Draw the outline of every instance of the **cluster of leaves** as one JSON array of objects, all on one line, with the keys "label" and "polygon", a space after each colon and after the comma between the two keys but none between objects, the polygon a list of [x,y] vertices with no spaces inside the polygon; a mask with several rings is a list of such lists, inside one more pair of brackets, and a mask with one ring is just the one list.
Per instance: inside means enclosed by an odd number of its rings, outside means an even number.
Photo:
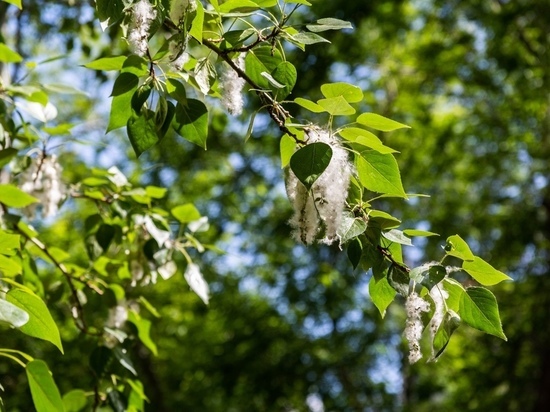
[{"label": "cluster of leaves", "polygon": [[[336,128],[334,120],[352,117],[365,96],[359,87],[343,82],[322,85],[322,98],[315,102],[299,97],[286,102],[297,81],[296,69],[286,58],[285,49],[291,45],[304,50],[305,46],[326,41],[319,32],[352,28],[346,21],[328,18],[297,28],[288,23],[297,7],[311,5],[306,0],[227,0],[194,3],[196,7],[176,10],[183,2],[158,1],[154,5],[156,13],[147,38],[147,52],[142,57],[134,54],[102,57],[85,65],[88,69],[116,72],[107,132],[125,127],[137,157],[158,143],[171,131],[206,150],[210,110],[205,97],[220,98],[223,92],[220,82],[220,65],[228,66],[244,79],[282,133],[280,145],[282,167],[289,167],[308,190],[329,166],[333,154],[330,145],[320,142],[307,144],[307,130],[312,123],[297,121],[286,108],[292,103],[320,117],[327,116],[326,129],[341,140],[353,159],[355,171],[338,235],[354,268],[372,271],[369,294],[382,315],[398,294],[407,297],[415,290],[428,302],[430,289],[441,286],[448,294],[443,320],[436,331],[432,344],[436,358],[443,352],[460,319],[472,327],[504,339],[496,300],[488,289],[478,286],[465,287],[450,275],[467,273],[484,287],[509,278],[472,253],[466,243],[457,235],[448,237],[442,261],[410,269],[404,263],[402,246],[413,246],[409,236],[431,236],[436,234],[413,229],[399,230],[400,220],[372,206],[376,201],[390,197],[408,199],[393,150],[371,131],[391,132],[408,126],[373,113],[360,113],[352,122]],[[96,381],[92,400],[84,390],[74,390],[61,397],[45,363],[13,349],[0,349],[0,354],[25,366],[37,411],[80,410],[92,402],[94,409],[107,400],[115,410],[141,410],[147,398],[126,349],[132,341],[139,341],[155,355],[158,349],[150,336],[151,322],[142,312],[158,317],[156,309],[139,294],[138,286],[175,275],[180,259],[187,264],[184,275],[193,291],[207,304],[208,288],[188,249],[205,250],[194,234],[207,229],[208,222],[191,203],[169,208],[165,207],[166,189],[153,186],[133,187],[117,169],[91,171],[89,176],[71,188],[69,196],[95,204],[96,210],[83,221],[83,235],[88,260],[75,263],[64,250],[45,245],[20,212],[39,201],[16,186],[20,175],[32,163],[31,150],[41,144],[40,152],[46,156],[48,137],[69,134],[72,124],[45,125],[56,118],[56,110],[49,100],[50,92],[73,93],[72,89],[49,85],[12,84],[0,87],[2,98],[0,113],[1,164],[8,167],[12,181],[0,187],[3,226],[0,235],[0,266],[3,296],[0,300],[0,319],[29,336],[46,340],[63,350],[58,328],[45,302],[46,292],[38,270],[43,264],[60,271],[69,290],[61,289],[55,302],[67,293],[71,304],[68,309],[78,330],[97,339],[97,346],[90,356],[90,366]],[[131,28],[133,4],[100,0],[95,3],[102,27],[120,26],[126,34]],[[88,299],[102,299],[106,314],[101,324],[88,324],[85,313]],[[20,64],[24,59],[5,44],[0,44],[0,63]],[[39,130],[22,116],[16,102],[24,102],[28,113],[40,122]],[[442,265],[446,258],[463,260],[459,269]],[[173,64],[183,52],[188,55],[181,68]],[[246,54],[243,69],[233,61],[241,54]],[[246,139],[252,133],[255,115],[251,116]],[[425,323],[434,315],[434,303]]]}]

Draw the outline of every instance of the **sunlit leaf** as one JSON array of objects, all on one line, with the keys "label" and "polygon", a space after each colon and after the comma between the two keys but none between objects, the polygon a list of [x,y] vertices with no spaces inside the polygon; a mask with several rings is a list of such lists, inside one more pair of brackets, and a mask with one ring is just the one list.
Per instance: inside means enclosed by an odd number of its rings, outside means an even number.
[{"label": "sunlit leaf", "polygon": [[466,242],[458,235],[454,235],[447,238],[446,242],[445,249],[446,254],[452,256],[456,257],[465,261],[474,261],[474,256]]},{"label": "sunlit leaf", "polygon": [[156,356],[158,353],[156,344],[152,340],[150,335],[151,323],[148,319],[143,318],[133,310],[128,311],[128,321],[132,322],[136,327],[138,331],[138,337],[143,344]]},{"label": "sunlit leaf", "polygon": [[349,141],[375,150],[381,153],[393,153],[397,152],[396,150],[384,145],[378,137],[372,133],[364,129],[355,127],[346,127],[337,132],[340,136]]},{"label": "sunlit leaf", "polygon": [[36,359],[30,362],[26,366],[26,372],[34,406],[37,412],[64,412],[64,405],[61,396],[50,371],[47,365],[44,361]]},{"label": "sunlit leaf", "polygon": [[192,203],[188,203],[186,204],[180,205],[173,208],[171,210],[172,215],[181,223],[188,223],[196,220],[201,217],[200,213]]},{"label": "sunlit leaf", "polygon": [[415,237],[423,237],[440,236],[436,233],[432,232],[423,230],[411,229],[405,229],[403,231],[405,235]]},{"label": "sunlit leaf", "polygon": [[195,9],[196,14],[192,22],[191,27],[189,31],[189,35],[196,39],[200,43],[202,43],[202,37],[204,21],[204,7],[200,1],[196,1],[196,11]]},{"label": "sunlit leaf", "polygon": [[403,188],[399,168],[395,158],[390,154],[383,154],[373,150],[366,150],[361,152],[361,156],[356,156],[356,166],[360,182],[368,189],[375,192],[394,195],[400,197],[406,198],[406,194]]},{"label": "sunlit leaf", "polygon": [[464,261],[462,265],[463,269],[482,285],[489,286],[497,284],[505,280],[512,280],[511,278],[502,272],[497,270],[491,265],[479,257],[474,256],[473,261]]},{"label": "sunlit leaf", "polygon": [[20,0],[2,0],[6,2],[14,5],[20,9],[22,9],[22,1]]},{"label": "sunlit leaf", "polygon": [[385,277],[377,281],[373,275],[369,282],[369,294],[371,298],[373,303],[379,311],[383,319],[385,315],[387,308],[393,301],[396,295],[396,291],[392,288],[388,282],[387,278]]},{"label": "sunlit leaf", "polygon": [[31,294],[19,289],[12,289],[6,296],[6,300],[12,303],[29,314],[29,320],[18,329],[22,332],[30,336],[48,341],[54,344],[63,354],[63,349],[58,329],[46,305],[38,296]]},{"label": "sunlit leaf", "polygon": [[7,63],[18,63],[22,61],[23,59],[21,55],[7,46],[6,44],[0,42],[0,62]]},{"label": "sunlit leaf", "polygon": [[17,187],[13,185],[7,184],[0,184],[0,203],[1,203],[9,207],[20,208],[28,206],[34,203],[38,202],[38,199],[28,194]]},{"label": "sunlit leaf", "polygon": [[312,112],[317,113],[321,113],[325,111],[325,109],[319,105],[318,104],[306,99],[298,97],[294,101],[294,102]]},{"label": "sunlit leaf", "polygon": [[281,168],[285,167],[289,164],[290,160],[296,149],[296,143],[294,139],[286,134],[281,137],[280,143]]},{"label": "sunlit leaf", "polygon": [[64,395],[62,399],[65,410],[65,412],[79,412],[83,411],[86,407],[88,402],[88,398],[85,391],[80,389],[75,389],[68,392]]},{"label": "sunlit leaf", "polygon": [[88,63],[84,64],[84,67],[95,70],[110,71],[115,71],[121,70],[125,61],[127,57],[125,56],[114,56],[112,57],[106,57],[97,59]]},{"label": "sunlit leaf", "polygon": [[316,24],[309,24],[306,26],[310,31],[315,32],[320,32],[330,30],[350,29],[354,27],[349,22],[334,18],[325,18],[317,20]]},{"label": "sunlit leaf", "polygon": [[323,99],[318,100],[317,104],[322,107],[325,111],[334,116],[341,115],[351,115],[355,113],[355,109],[351,106],[349,104],[343,96],[334,97]]},{"label": "sunlit leaf", "polygon": [[488,289],[481,287],[468,287],[461,297],[459,314],[463,321],[474,328],[503,339],[507,340],[502,328],[500,317],[498,310],[498,305],[495,296]]},{"label": "sunlit leaf", "polygon": [[272,73],[272,77],[284,87],[273,90],[275,98],[278,100],[282,100],[286,98],[292,91],[296,83],[297,77],[297,72],[295,67],[289,62],[281,62],[275,69]]},{"label": "sunlit leaf", "polygon": [[360,102],[363,98],[363,93],[360,87],[348,83],[340,82],[324,84],[321,87],[321,92],[325,98],[329,98],[341,96],[349,103],[355,103]]},{"label": "sunlit leaf", "polygon": [[370,128],[381,131],[387,132],[403,128],[409,128],[411,127],[403,124],[374,113],[363,113],[358,117],[356,121],[361,124]]},{"label": "sunlit leaf", "polygon": [[253,9],[259,9],[258,5],[254,2],[250,0],[229,0],[220,5],[219,11],[223,13],[227,13],[235,10],[252,8]]}]

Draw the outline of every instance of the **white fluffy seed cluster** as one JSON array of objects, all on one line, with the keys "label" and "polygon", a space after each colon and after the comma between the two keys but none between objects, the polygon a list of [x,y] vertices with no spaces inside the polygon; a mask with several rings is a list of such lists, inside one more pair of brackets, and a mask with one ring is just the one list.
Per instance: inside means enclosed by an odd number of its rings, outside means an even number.
[{"label": "white fluffy seed cluster", "polygon": [[331,244],[339,238],[338,232],[347,195],[351,176],[353,172],[353,167],[349,159],[348,153],[343,147],[337,137],[331,134],[326,130],[312,126],[308,131],[308,144],[319,142],[325,143],[332,148],[332,158],[327,168],[315,182],[309,192],[290,169],[287,181],[287,194],[294,208],[294,213],[289,223],[294,230],[293,237],[307,245],[313,243],[321,230],[321,222],[324,227],[325,235],[321,242]]},{"label": "white fluffy seed cluster", "polygon": [[151,23],[156,17],[157,12],[147,0],[140,0],[132,7],[130,24],[128,30],[128,35],[127,39],[132,53],[143,56],[147,53],[148,45],[148,39]]},{"label": "white fluffy seed cluster", "polygon": [[[245,80],[239,76],[237,72],[231,67],[227,66],[222,73],[220,80],[220,89],[222,96],[221,102],[224,108],[231,114],[235,116],[239,115],[242,113],[244,102],[242,91],[245,84]],[[235,63],[240,69],[244,70],[245,60],[244,54],[240,54]]]},{"label": "white fluffy seed cluster", "polygon": [[173,0],[170,9],[170,18],[175,24],[179,25],[183,20],[186,14],[193,11],[197,8],[196,0]]},{"label": "white fluffy seed cluster", "polygon": [[[41,156],[34,160],[30,167],[22,174],[22,184],[21,189],[27,193],[39,199],[43,208],[42,210],[44,217],[54,216],[59,209],[59,207],[66,197],[66,187],[61,179],[62,168],[59,164],[55,155],[49,156]],[[34,215],[34,207],[28,211],[31,216]]]},{"label": "white fluffy seed cluster", "polygon": [[420,340],[424,326],[421,317],[422,312],[428,312],[430,308],[429,303],[419,297],[416,292],[412,292],[407,298],[405,305],[407,316],[406,325],[404,333],[405,337],[408,341],[409,351],[409,362],[413,364],[423,357],[420,348]]}]

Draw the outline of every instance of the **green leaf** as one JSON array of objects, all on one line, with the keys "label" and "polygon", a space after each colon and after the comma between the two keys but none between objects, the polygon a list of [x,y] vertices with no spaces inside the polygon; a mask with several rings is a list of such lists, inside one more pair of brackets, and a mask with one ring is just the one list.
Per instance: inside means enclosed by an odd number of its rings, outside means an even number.
[{"label": "green leaf", "polygon": [[405,235],[415,237],[422,237],[439,236],[439,234],[433,232],[421,230],[413,229],[406,229],[403,231]]},{"label": "green leaf", "polygon": [[18,154],[18,150],[12,147],[1,150],[0,151],[0,168],[4,167],[6,165]]},{"label": "green leaf", "polygon": [[329,98],[341,96],[349,103],[355,103],[360,102],[363,98],[363,93],[361,89],[357,86],[348,83],[340,82],[324,84],[321,87],[321,92],[325,98]]},{"label": "green leaf", "polygon": [[139,82],[139,77],[132,73],[122,72],[117,78],[114,83],[112,93],[111,91],[111,96],[118,96],[134,90],[138,86]]},{"label": "green leaf", "polygon": [[298,97],[293,101],[297,104],[314,113],[320,113],[325,112],[325,109],[319,105],[318,104],[306,99]]},{"label": "green leaf", "polygon": [[293,154],[290,160],[290,167],[296,176],[304,185],[309,190],[318,178],[328,166],[332,157],[332,150],[330,146],[321,142],[317,142],[304,146]]},{"label": "green leaf", "polygon": [[312,4],[306,0],[286,0],[286,3],[291,4],[303,4],[301,5],[311,6]]},{"label": "green leaf", "polygon": [[148,61],[147,61],[142,57],[135,55],[130,55],[125,59],[121,72],[126,73],[131,73],[139,77],[148,76],[150,70]]},{"label": "green leaf", "polygon": [[187,223],[198,220],[201,216],[200,213],[192,203],[188,203],[181,205],[177,206],[170,210],[172,214],[180,223]]},{"label": "green leaf", "polygon": [[367,228],[367,224],[364,220],[359,218],[355,218],[353,214],[349,212],[345,211],[342,214],[342,218],[340,226],[338,229],[338,234],[340,238],[340,244],[346,243],[348,241],[362,234]]},{"label": "green leaf", "polygon": [[192,22],[191,27],[189,31],[189,35],[196,39],[198,42],[202,44],[202,37],[204,21],[204,7],[200,1],[196,1],[196,11],[195,9],[196,14]]},{"label": "green leaf", "polygon": [[436,285],[440,283],[445,277],[447,273],[445,267],[440,265],[432,265],[427,272],[427,276],[423,279],[422,283],[429,291]]},{"label": "green leaf", "polygon": [[172,121],[172,126],[177,133],[184,138],[189,141],[196,144],[206,150],[206,143],[208,131],[208,110],[205,105],[201,101],[193,99],[187,99],[187,106],[180,103],[177,104],[176,109],[175,116]]},{"label": "green leaf", "polygon": [[131,359],[130,358],[127,351],[119,346],[117,346],[113,349],[113,353],[115,357],[119,362],[121,366],[122,366],[129,371],[135,376],[137,376],[138,375],[136,370]]},{"label": "green leaf", "polygon": [[172,98],[176,100],[176,102],[180,103],[184,105],[187,103],[187,99],[185,87],[181,82],[175,79],[169,78],[166,83],[166,87],[167,91]]},{"label": "green leaf", "polygon": [[143,344],[156,356],[158,352],[156,344],[151,340],[150,334],[151,322],[148,320],[140,317],[136,312],[132,310],[128,312],[128,321],[132,322],[136,327],[138,331],[138,337]]},{"label": "green leaf", "polygon": [[377,210],[371,210],[368,215],[369,217],[369,225],[373,225],[383,230],[394,228],[400,225],[401,221],[398,219],[385,212]]},{"label": "green leaf", "polygon": [[373,150],[366,150],[361,152],[361,156],[356,156],[356,166],[360,182],[368,189],[374,192],[393,195],[405,198],[407,197],[402,185],[400,173],[397,162],[392,154],[383,154]]},{"label": "green leaf", "polygon": [[449,296],[446,300],[446,304],[448,308],[458,313],[460,308],[460,303],[462,296],[465,292],[465,290],[459,282],[454,279],[446,277],[443,281],[443,285],[444,289],[448,292]]},{"label": "green leaf", "polygon": [[356,269],[360,262],[362,255],[362,244],[358,237],[356,238],[350,242],[347,249],[347,254],[348,258],[352,264],[353,268]]},{"label": "green leaf", "polygon": [[361,128],[351,127],[345,127],[338,132],[340,136],[347,140],[352,142],[375,150],[378,152],[386,154],[387,153],[393,153],[397,152],[396,150],[384,145],[378,137],[372,133],[366,130]]},{"label": "green leaf", "polygon": [[503,331],[498,309],[498,305],[495,297],[488,289],[481,287],[469,287],[462,295],[460,303],[460,309],[459,314],[464,322],[472,327],[484,332],[498,337],[507,340]]},{"label": "green leaf", "polygon": [[275,70],[283,61],[282,55],[278,49],[273,49],[267,46],[261,46],[250,51],[246,54],[245,63],[245,70],[247,75],[260,87],[264,89],[271,89],[269,81],[261,74],[265,72],[272,75]]},{"label": "green leaf", "polygon": [[460,317],[456,315],[453,311],[447,311],[434,337],[432,345],[432,351],[433,355],[430,361],[436,360],[443,352],[447,346],[453,333],[460,325]]},{"label": "green leaf", "polygon": [[382,318],[385,316],[387,307],[392,303],[396,295],[396,291],[390,285],[386,277],[384,277],[377,282],[374,276],[372,276],[369,282],[369,294],[371,298],[374,305],[376,306],[380,313]]},{"label": "green leaf", "polygon": [[475,256],[474,256],[466,242],[458,235],[454,235],[447,238],[446,243],[445,250],[446,254],[452,256],[456,257],[465,261],[474,261]]},{"label": "green leaf", "polygon": [[278,0],[255,0],[254,2],[259,6],[262,8],[267,8],[276,6],[278,4]]},{"label": "green leaf", "polygon": [[62,400],[64,406],[65,412],[81,412],[87,405],[88,399],[86,395],[86,392],[80,389],[72,390],[64,395]]},{"label": "green leaf", "polygon": [[6,232],[0,229],[0,254],[13,255],[15,251],[20,250],[20,235],[6,233]]},{"label": "green leaf", "polygon": [[[389,285],[396,291],[400,294],[405,297],[409,295],[409,290],[410,278],[400,269],[393,265],[389,268],[387,277]],[[395,255],[392,256],[397,262],[401,259],[397,259]]]},{"label": "green leaf", "polygon": [[329,30],[352,29],[353,27],[350,22],[334,18],[325,18],[317,20],[316,24],[310,24],[305,26],[311,31],[314,32],[320,32]]},{"label": "green leaf", "polygon": [[14,327],[19,328],[24,325],[29,321],[29,317],[28,313],[11,303],[6,300],[0,299],[0,321],[8,323]]},{"label": "green leaf", "polygon": [[85,67],[93,70],[112,71],[117,71],[121,70],[125,61],[127,57],[125,56],[114,56],[112,57],[106,57],[100,58],[90,62],[83,65]]},{"label": "green leaf", "polygon": [[296,83],[297,77],[297,72],[295,66],[288,62],[283,62],[278,65],[272,73],[272,77],[278,82],[284,86],[282,88],[272,89],[275,99],[280,101],[286,98],[290,94],[294,87]]},{"label": "green leaf", "polygon": [[7,184],[0,184],[0,203],[1,203],[9,207],[20,208],[28,206],[34,203],[38,202],[38,199],[28,194],[17,187],[13,185]]},{"label": "green leaf", "polygon": [[38,296],[31,294],[19,289],[12,289],[6,296],[6,300],[12,303],[29,314],[29,321],[18,329],[30,336],[48,341],[54,344],[63,354],[63,349],[58,329],[46,305]]},{"label": "green leaf", "polygon": [[321,99],[317,101],[317,104],[322,107],[325,111],[334,116],[341,115],[351,115],[356,112],[354,108],[347,102],[343,96],[334,97],[325,99]]},{"label": "green leaf", "polygon": [[392,229],[390,230],[382,233],[382,237],[383,236],[387,239],[393,242],[409,246],[413,246],[412,243],[411,239],[407,238],[402,231],[396,229]]},{"label": "green leaf", "polygon": [[20,9],[21,11],[22,7],[22,1],[20,0],[3,0],[3,1],[14,5]]},{"label": "green leaf", "polygon": [[381,131],[387,132],[403,128],[409,128],[411,127],[400,123],[377,114],[371,113],[363,113],[355,120],[359,123],[370,128]]},{"label": "green leaf", "polygon": [[64,405],[58,389],[47,365],[44,361],[36,359],[30,362],[26,365],[26,372],[34,405],[37,412],[64,412]]},{"label": "green leaf", "polygon": [[299,43],[304,45],[308,45],[320,43],[330,43],[330,41],[319,35],[315,33],[309,32],[298,32],[300,33],[293,34],[291,37],[293,40]]},{"label": "green leaf", "polygon": [[167,193],[167,188],[160,187],[156,186],[147,186],[145,189],[147,196],[148,196],[154,199],[161,199],[165,197]]},{"label": "green leaf", "polygon": [[156,144],[160,140],[158,136],[156,126],[152,119],[148,118],[142,114],[138,116],[133,116],[128,119],[127,125],[128,137],[136,155],[138,157],[144,152]]},{"label": "green leaf", "polygon": [[[131,104],[134,94],[137,90],[139,80],[135,75],[127,73],[122,73],[127,75],[120,80],[120,75],[115,82],[112,95],[114,96],[112,101],[108,127],[107,128],[107,132],[126,126],[133,113]],[[133,85],[133,87],[128,89],[129,84]],[[126,90],[123,94],[122,90]]]},{"label": "green leaf", "polygon": [[511,278],[502,272],[497,270],[492,266],[488,263],[479,257],[474,256],[473,261],[463,261],[462,268],[473,277],[476,281],[485,286],[489,286],[497,284],[505,280],[512,280]]},{"label": "green leaf", "polygon": [[103,29],[117,22],[122,16],[125,4],[123,0],[96,0],[96,7],[100,21]]},{"label": "green leaf", "polygon": [[285,167],[289,164],[290,160],[296,149],[296,143],[294,139],[286,134],[281,137],[280,143],[281,168]]},{"label": "green leaf", "polygon": [[219,11],[222,13],[228,13],[235,10],[244,9],[259,9],[258,5],[254,2],[250,0],[228,0],[219,7]]},{"label": "green leaf", "polygon": [[7,63],[18,63],[22,61],[23,59],[21,55],[15,51],[13,50],[3,43],[0,43],[0,62]]},{"label": "green leaf", "polygon": [[19,258],[9,257],[0,254],[0,272],[2,272],[4,276],[11,277],[21,274],[22,270],[22,266],[21,266]]}]

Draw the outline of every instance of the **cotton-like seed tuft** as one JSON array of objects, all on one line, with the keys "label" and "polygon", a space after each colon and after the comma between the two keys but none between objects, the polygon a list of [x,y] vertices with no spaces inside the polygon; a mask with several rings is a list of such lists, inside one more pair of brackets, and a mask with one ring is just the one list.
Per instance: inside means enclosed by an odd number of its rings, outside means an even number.
[{"label": "cotton-like seed tuft", "polygon": [[321,242],[330,244],[339,239],[338,232],[346,200],[351,176],[353,172],[353,167],[349,159],[348,154],[338,139],[327,131],[313,126],[308,131],[308,144],[319,142],[329,145],[332,150],[332,157],[328,166],[315,182],[309,192],[290,169],[287,181],[287,194],[294,207],[294,214],[289,223],[294,230],[293,235],[296,239],[306,244],[311,244],[321,230],[320,223],[324,226],[325,235]]},{"label": "cotton-like seed tuft", "polygon": [[147,0],[141,0],[135,4],[132,8],[130,24],[128,28],[128,37],[127,39],[132,53],[142,56],[146,55],[148,47],[148,39],[151,22],[156,18],[157,12]]},{"label": "cotton-like seed tuft", "polygon": [[[220,89],[222,96],[221,103],[229,112],[231,114],[236,116],[241,114],[243,109],[244,101],[242,93],[242,90],[245,84],[245,80],[239,76],[237,72],[229,66],[224,69],[220,79]],[[244,70],[244,61],[245,59],[244,54],[240,54],[236,62],[235,63],[239,68]]]},{"label": "cotton-like seed tuft", "polygon": [[422,356],[420,345],[420,340],[424,326],[422,322],[421,315],[422,312],[428,312],[430,308],[429,303],[419,297],[416,292],[412,292],[407,298],[405,305],[407,316],[406,325],[404,333],[405,337],[408,341],[409,351],[409,362],[413,364],[423,357]]},{"label": "cotton-like seed tuft", "polygon": [[[49,156],[42,156],[35,159],[29,168],[21,176],[22,184],[21,189],[25,192],[39,199],[44,217],[54,216],[58,212],[59,207],[66,197],[66,187],[61,179],[61,175],[62,169],[55,155]],[[28,210],[29,215],[34,216],[34,209],[32,205]]]}]

